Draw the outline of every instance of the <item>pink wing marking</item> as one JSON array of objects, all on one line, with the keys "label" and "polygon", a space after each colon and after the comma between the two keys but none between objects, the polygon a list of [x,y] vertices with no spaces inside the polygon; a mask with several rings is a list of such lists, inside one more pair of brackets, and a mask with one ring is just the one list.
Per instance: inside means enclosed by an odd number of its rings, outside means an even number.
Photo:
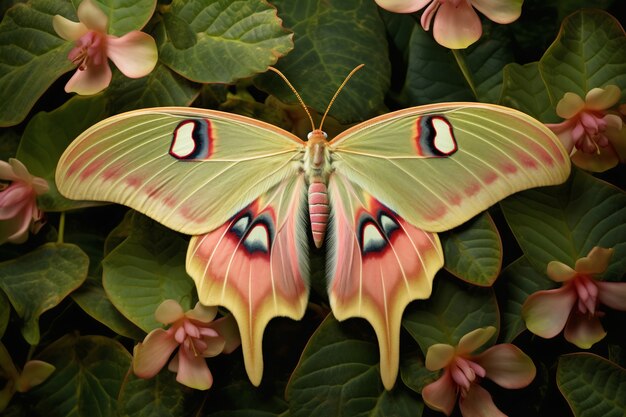
[{"label": "pink wing marking", "polygon": [[428,157],[446,157],[451,155],[459,149],[456,141],[451,123],[443,115],[427,115],[416,118],[416,132],[414,140],[416,149],[418,155]]},{"label": "pink wing marking", "polygon": [[259,198],[242,210],[221,227],[206,234],[192,237],[187,256],[187,270],[196,283],[200,301],[207,305],[221,305],[229,309],[237,321],[241,336],[245,365],[251,382],[255,385],[260,385],[263,370],[262,349],[263,332],[267,324],[273,317],[282,316],[298,319],[304,314],[308,298],[308,267],[303,261],[307,255],[305,234],[300,210],[304,209],[304,180],[300,177],[290,196],[285,194],[284,183]]},{"label": "pink wing marking", "polygon": [[177,159],[186,161],[203,160],[209,159],[213,153],[215,140],[211,122],[206,119],[188,119],[179,123],[173,133],[169,154]]},{"label": "pink wing marking", "polygon": [[362,317],[369,321],[376,333],[379,342],[381,366],[381,377],[386,388],[391,389],[395,383],[399,364],[399,343],[402,314],[407,304],[414,300],[428,298],[432,290],[432,282],[436,273],[443,265],[443,252],[437,235],[414,227],[357,186],[335,175],[329,185],[333,214],[331,238],[337,251],[333,257],[329,274],[329,291],[331,307],[337,319],[342,320],[352,317]]}]

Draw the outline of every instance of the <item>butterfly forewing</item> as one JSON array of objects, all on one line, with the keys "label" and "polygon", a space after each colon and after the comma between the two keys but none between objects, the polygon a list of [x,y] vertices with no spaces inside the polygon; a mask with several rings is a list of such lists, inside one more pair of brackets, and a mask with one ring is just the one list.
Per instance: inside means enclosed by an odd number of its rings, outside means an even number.
[{"label": "butterfly forewing", "polygon": [[562,183],[569,174],[569,157],[554,134],[541,124],[523,113],[499,106],[476,103],[451,103],[418,107],[391,113],[360,124],[342,133],[330,143],[334,159],[333,168],[365,189],[412,224],[429,231],[444,231],[459,225],[503,198],[515,192],[532,187]]},{"label": "butterfly forewing", "polygon": [[283,179],[297,174],[304,143],[286,131],[249,118],[208,110],[185,108],[160,108],[140,110],[121,114],[102,121],[83,133],[73,142],[60,159],[56,179],[60,191],[68,198],[116,202],[124,204],[146,214],[173,229],[190,234],[204,233],[220,226],[234,214]]}]

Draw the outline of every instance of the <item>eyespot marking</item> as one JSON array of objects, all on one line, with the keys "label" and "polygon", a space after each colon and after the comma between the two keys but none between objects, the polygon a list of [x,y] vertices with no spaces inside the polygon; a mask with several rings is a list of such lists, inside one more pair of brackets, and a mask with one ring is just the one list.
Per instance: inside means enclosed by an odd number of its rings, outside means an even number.
[{"label": "eyespot marking", "polygon": [[173,133],[169,154],[175,158],[181,160],[205,160],[210,158],[213,153],[214,145],[214,140],[211,122],[205,119],[188,119],[179,123]]},{"label": "eyespot marking", "polygon": [[449,156],[456,152],[458,148],[452,125],[444,116],[438,115],[430,115],[418,118],[416,122],[417,126],[417,132],[415,138],[415,144],[418,155],[429,157],[444,157]]}]

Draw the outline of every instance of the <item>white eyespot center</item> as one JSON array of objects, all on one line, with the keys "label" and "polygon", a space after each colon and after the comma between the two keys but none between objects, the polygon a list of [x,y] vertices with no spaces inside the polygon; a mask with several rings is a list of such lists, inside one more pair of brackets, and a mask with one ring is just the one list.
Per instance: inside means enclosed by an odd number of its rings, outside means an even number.
[{"label": "white eyespot center", "polygon": [[434,145],[437,150],[444,154],[448,154],[453,152],[456,148],[456,144],[450,124],[444,119],[436,117],[432,119],[432,124],[435,131]]},{"label": "white eyespot center", "polygon": [[363,230],[363,251],[367,252],[371,250],[378,250],[386,244],[386,240],[380,232],[377,227],[370,223],[365,226]]},{"label": "white eyespot center", "polygon": [[185,157],[189,155],[194,151],[195,147],[195,142],[193,139],[193,132],[195,125],[194,121],[190,121],[180,125],[176,130],[172,146],[171,153],[179,157]]},{"label": "white eyespot center", "polygon": [[269,249],[269,240],[267,230],[265,226],[261,224],[258,224],[252,228],[245,240],[245,244],[250,247],[257,248],[261,248],[266,251]]}]

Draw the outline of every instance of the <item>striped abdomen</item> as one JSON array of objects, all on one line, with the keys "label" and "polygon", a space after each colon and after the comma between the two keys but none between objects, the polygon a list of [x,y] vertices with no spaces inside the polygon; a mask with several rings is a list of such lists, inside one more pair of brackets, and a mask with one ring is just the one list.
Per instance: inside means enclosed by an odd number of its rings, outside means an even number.
[{"label": "striped abdomen", "polygon": [[310,220],[312,233],[315,245],[319,249],[322,245],[326,232],[329,216],[329,204],[326,184],[321,181],[321,179],[313,179],[310,184],[308,190],[308,199]]}]

